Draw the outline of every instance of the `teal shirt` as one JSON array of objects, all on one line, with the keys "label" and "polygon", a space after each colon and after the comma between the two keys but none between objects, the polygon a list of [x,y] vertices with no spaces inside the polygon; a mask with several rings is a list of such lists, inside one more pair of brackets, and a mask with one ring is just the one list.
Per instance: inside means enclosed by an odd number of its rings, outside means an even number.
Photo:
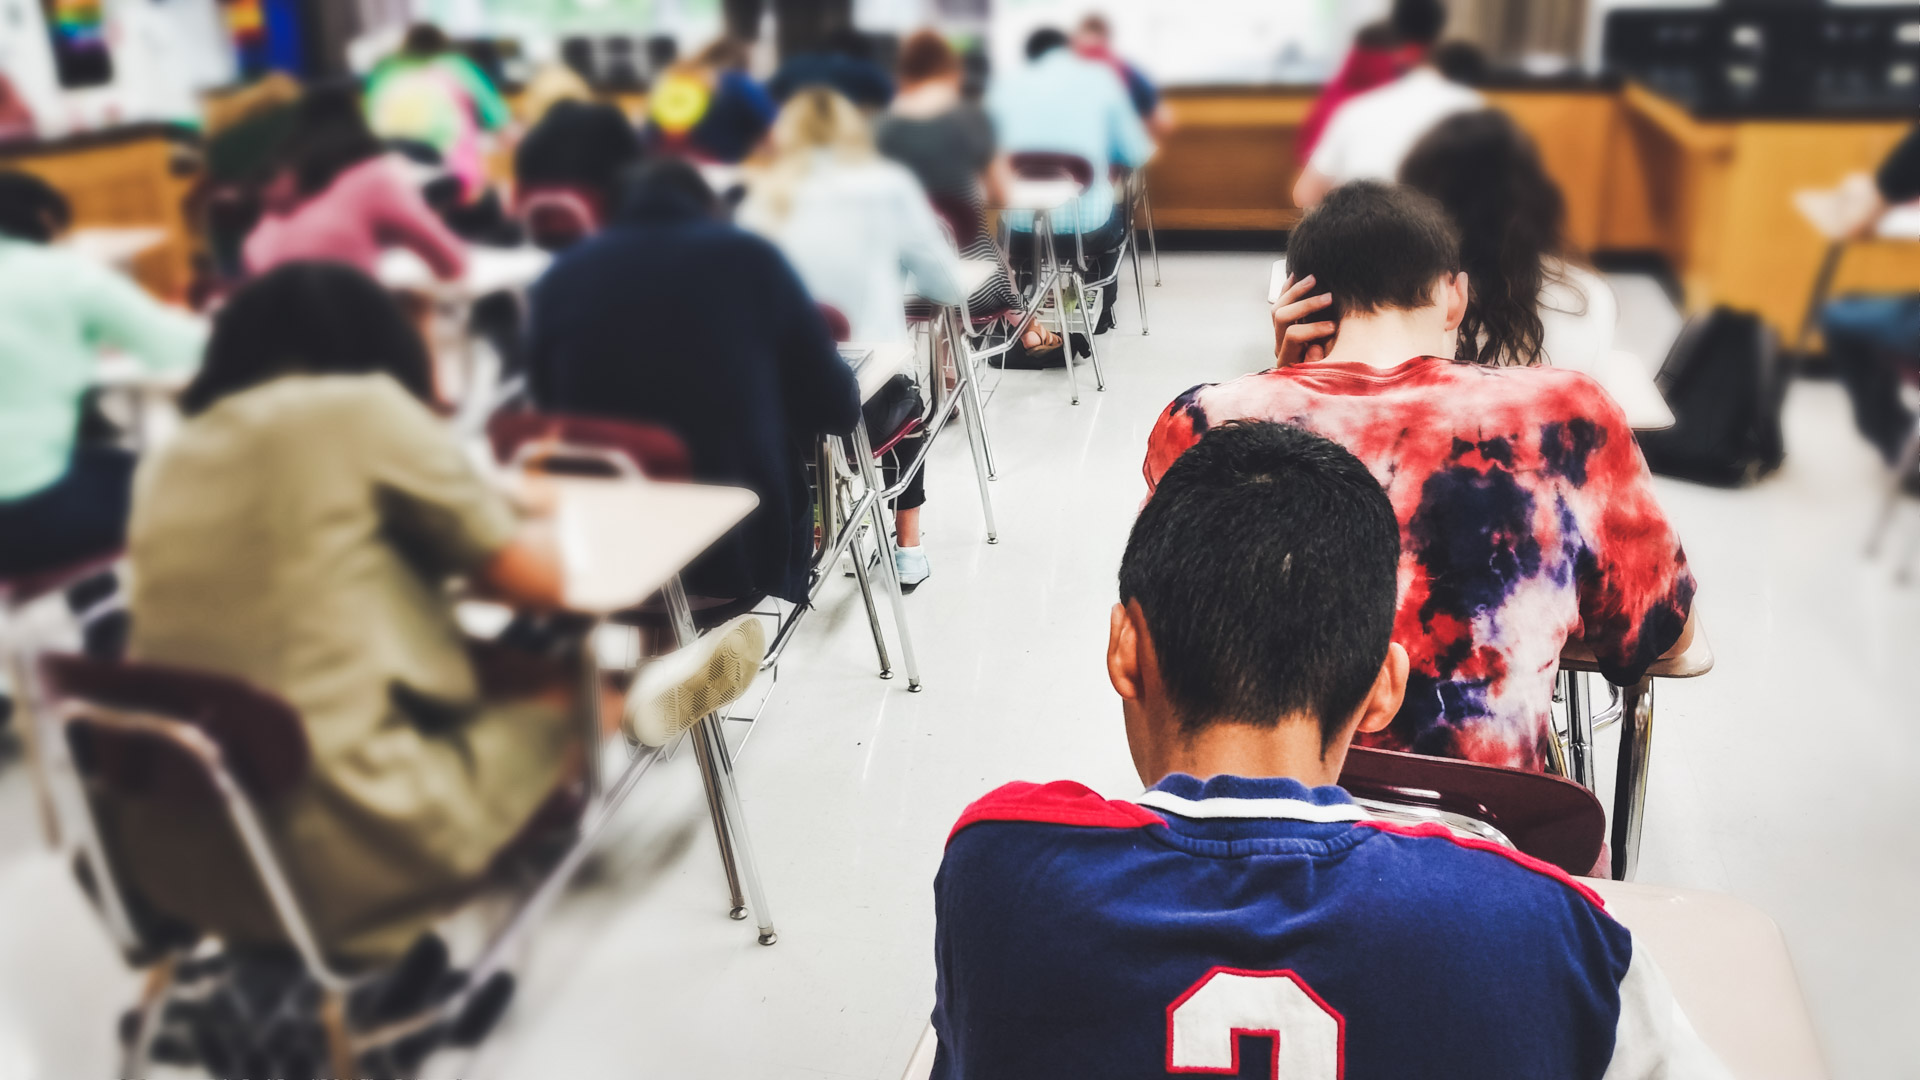
[{"label": "teal shirt", "polygon": [[[1080,57],[1063,46],[1022,67],[996,76],[985,100],[1001,149],[1010,153],[1050,152],[1074,154],[1087,160],[1093,167],[1093,183],[1072,211],[1062,210],[1053,215],[1053,229],[1059,233],[1073,231],[1077,213],[1078,231],[1091,231],[1105,225],[1113,211],[1115,194],[1109,178],[1109,165],[1140,168],[1152,154],[1154,147],[1119,76],[1110,67]],[[1031,231],[1031,215],[1016,212],[1005,215],[1012,229]]]},{"label": "teal shirt", "polygon": [[89,257],[70,250],[0,237],[0,500],[24,498],[56,482],[66,473],[72,455],[83,395],[92,383],[102,347],[117,347],[158,371],[187,369],[198,361],[205,333],[193,317],[160,304],[123,275]]}]

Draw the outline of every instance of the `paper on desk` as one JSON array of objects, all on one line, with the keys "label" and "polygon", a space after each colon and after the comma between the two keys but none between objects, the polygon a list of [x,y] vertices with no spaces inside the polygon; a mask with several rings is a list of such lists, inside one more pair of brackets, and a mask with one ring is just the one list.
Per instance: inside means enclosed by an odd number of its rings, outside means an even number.
[{"label": "paper on desk", "polygon": [[1796,192],[1793,198],[1796,209],[1821,235],[1831,241],[1847,240],[1856,233],[1861,223],[1869,220],[1878,212],[1879,217],[1872,232],[1878,238],[1896,240],[1920,240],[1920,202],[1906,203],[1880,212],[1880,197],[1873,178],[1865,173],[1855,173],[1831,189],[1806,189]]}]

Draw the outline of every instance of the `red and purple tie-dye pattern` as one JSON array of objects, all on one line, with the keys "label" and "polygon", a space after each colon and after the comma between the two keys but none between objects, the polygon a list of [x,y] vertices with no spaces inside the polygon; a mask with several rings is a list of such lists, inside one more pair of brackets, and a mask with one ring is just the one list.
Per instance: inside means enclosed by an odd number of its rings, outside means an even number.
[{"label": "red and purple tie-dye pattern", "polygon": [[1552,685],[1562,647],[1571,638],[1584,640],[1616,683],[1637,678],[1681,633],[1696,588],[1677,537],[1654,497],[1650,475],[1620,408],[1587,375],[1550,368],[1483,368],[1425,356],[1387,370],[1335,361],[1267,371],[1188,390],[1163,412],[1150,438],[1144,470],[1150,490],[1173,461],[1212,426],[1238,418],[1296,423],[1345,445],[1371,469],[1391,498],[1403,534],[1395,638],[1407,648],[1413,662],[1406,702],[1389,729],[1361,740],[1364,744],[1538,770],[1546,762]]}]

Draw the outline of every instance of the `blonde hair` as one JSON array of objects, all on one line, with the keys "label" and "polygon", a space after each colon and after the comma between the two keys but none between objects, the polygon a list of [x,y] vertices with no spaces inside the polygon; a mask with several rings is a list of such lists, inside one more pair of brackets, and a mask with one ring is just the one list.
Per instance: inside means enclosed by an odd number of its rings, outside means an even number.
[{"label": "blonde hair", "polygon": [[829,88],[814,86],[796,92],[778,114],[771,132],[771,159],[754,181],[755,192],[775,221],[787,217],[798,187],[812,171],[823,150],[839,163],[859,163],[877,157],[872,130],[866,118],[847,98]]}]

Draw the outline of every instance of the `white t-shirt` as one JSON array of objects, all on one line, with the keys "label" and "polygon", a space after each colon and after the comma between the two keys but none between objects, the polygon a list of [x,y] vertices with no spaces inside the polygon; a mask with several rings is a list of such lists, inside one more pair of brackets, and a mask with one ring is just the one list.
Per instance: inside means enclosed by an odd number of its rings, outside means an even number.
[{"label": "white t-shirt", "polygon": [[1430,67],[1419,67],[1391,83],[1351,98],[1335,113],[1309,160],[1309,166],[1337,183],[1363,179],[1391,181],[1396,179],[1402,162],[1420,139],[1447,115],[1484,108],[1483,96],[1469,88],[1448,80]]}]

